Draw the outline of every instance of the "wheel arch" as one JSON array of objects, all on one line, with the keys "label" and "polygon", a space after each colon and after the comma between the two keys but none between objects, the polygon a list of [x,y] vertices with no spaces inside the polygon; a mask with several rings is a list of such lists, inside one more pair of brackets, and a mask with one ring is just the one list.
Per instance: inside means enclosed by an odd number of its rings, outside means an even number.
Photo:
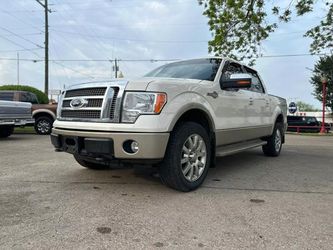
[{"label": "wheel arch", "polygon": [[52,118],[53,122],[56,118],[55,114],[51,111],[46,109],[41,109],[33,111],[32,116],[35,119],[40,118],[38,117],[46,116],[50,118]]},{"label": "wheel arch", "polygon": [[178,114],[174,119],[170,127],[170,131],[173,131],[176,127],[185,122],[194,122],[199,124],[206,130],[208,134],[210,139],[211,153],[211,165],[214,166],[215,164],[215,151],[216,145],[215,126],[214,121],[211,115],[208,110],[207,111],[204,107],[196,106],[189,106],[178,113]]}]

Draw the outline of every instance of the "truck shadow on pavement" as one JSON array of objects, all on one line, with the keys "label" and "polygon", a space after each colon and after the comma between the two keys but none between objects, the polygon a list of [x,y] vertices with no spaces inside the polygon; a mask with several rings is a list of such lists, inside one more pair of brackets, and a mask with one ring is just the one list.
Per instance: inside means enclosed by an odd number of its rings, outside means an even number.
[{"label": "truck shadow on pavement", "polygon": [[[80,182],[87,179],[93,183],[128,184],[151,185],[163,185],[160,179],[158,169],[157,167],[147,166],[135,166],[131,168],[103,170],[90,170],[82,168],[82,169],[77,165],[72,166],[72,172],[67,175],[69,179]],[[210,169],[203,185],[208,184],[212,182],[231,183],[236,179],[240,179],[248,173],[257,171],[261,172],[260,167],[269,161],[268,158],[263,156],[260,150],[250,150],[234,155],[217,158],[216,163],[216,167]]]}]

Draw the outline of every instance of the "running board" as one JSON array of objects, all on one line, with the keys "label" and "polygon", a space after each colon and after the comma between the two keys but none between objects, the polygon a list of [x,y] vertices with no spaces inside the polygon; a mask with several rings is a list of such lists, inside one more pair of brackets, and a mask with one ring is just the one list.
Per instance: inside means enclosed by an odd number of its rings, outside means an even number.
[{"label": "running board", "polygon": [[266,141],[258,140],[250,140],[252,141],[247,141],[239,143],[223,146],[218,147],[216,150],[216,157],[220,157],[228,155],[233,154],[249,149],[261,146],[267,144],[267,142]]}]

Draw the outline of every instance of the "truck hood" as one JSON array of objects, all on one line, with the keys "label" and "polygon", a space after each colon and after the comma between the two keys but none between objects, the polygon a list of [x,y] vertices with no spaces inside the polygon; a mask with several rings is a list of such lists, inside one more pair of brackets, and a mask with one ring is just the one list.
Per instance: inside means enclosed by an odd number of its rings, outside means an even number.
[{"label": "truck hood", "polygon": [[164,84],[182,85],[195,84],[202,82],[202,80],[189,79],[171,78],[164,78],[146,77],[142,77],[142,78],[130,80],[120,79],[110,81],[96,82],[91,82],[72,85],[65,90],[67,90],[85,88],[93,86],[93,85],[98,86],[118,86],[128,91],[145,91],[147,90],[149,86]]},{"label": "truck hood", "polygon": [[139,79],[133,80],[129,80],[126,87],[126,90],[146,91],[147,90],[149,86],[161,84],[176,84],[174,85],[180,84],[184,85],[189,84],[196,84],[201,82],[202,80],[189,79],[173,78],[163,78],[157,77],[159,78],[151,77],[144,77]]}]

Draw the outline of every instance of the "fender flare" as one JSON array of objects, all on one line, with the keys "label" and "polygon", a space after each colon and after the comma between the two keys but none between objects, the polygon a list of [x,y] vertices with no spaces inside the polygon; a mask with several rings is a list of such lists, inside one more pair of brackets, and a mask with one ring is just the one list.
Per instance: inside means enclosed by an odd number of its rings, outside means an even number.
[{"label": "fender flare", "polygon": [[209,110],[205,107],[204,106],[197,103],[188,103],[180,109],[179,109],[177,113],[174,117],[172,121],[169,126],[168,131],[172,131],[174,128],[176,124],[182,115],[191,110],[197,109],[202,111],[203,112],[207,115],[208,121],[211,127],[211,132],[215,133],[215,125],[214,120]]},{"label": "fender flare", "polygon": [[36,109],[38,110],[34,110],[32,113],[33,118],[37,115],[43,113],[45,113],[53,118],[53,120],[56,120],[56,115],[51,111],[47,109]]}]

